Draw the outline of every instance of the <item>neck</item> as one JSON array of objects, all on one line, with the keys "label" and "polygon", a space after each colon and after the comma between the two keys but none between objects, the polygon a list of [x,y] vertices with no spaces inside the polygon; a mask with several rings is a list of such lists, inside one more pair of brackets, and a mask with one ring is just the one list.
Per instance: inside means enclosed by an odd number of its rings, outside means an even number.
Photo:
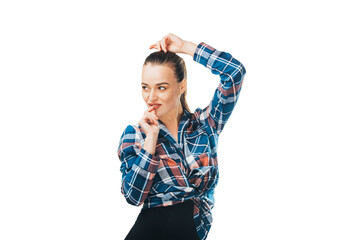
[{"label": "neck", "polygon": [[164,124],[170,131],[175,130],[177,131],[178,130],[181,117],[184,111],[180,103],[178,107],[179,108],[176,108],[165,116],[164,116],[160,119]]}]

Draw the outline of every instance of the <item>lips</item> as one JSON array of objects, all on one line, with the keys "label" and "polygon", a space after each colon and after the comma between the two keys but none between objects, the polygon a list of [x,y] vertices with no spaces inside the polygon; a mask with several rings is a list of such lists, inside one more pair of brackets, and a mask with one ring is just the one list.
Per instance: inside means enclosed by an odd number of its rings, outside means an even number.
[{"label": "lips", "polygon": [[160,107],[161,105],[162,104],[152,103],[147,104],[149,105],[149,107],[153,106]]}]

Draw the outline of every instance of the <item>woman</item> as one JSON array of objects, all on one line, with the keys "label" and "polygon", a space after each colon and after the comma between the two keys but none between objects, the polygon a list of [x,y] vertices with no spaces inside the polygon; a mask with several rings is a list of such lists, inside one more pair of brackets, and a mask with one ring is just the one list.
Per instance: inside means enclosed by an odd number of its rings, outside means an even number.
[{"label": "woman", "polygon": [[[211,209],[214,205],[214,189],[218,182],[217,149],[218,138],[230,116],[238,99],[244,75],[246,71],[242,64],[228,53],[217,50],[202,42],[197,45],[189,41],[185,41],[173,34],[168,34],[155,44],[151,45],[149,49],[158,49],[147,57],[144,63],[142,73],[142,96],[148,108],[138,123],[133,125],[128,125],[121,136],[118,151],[118,155],[121,162],[120,170],[122,174],[122,181],[121,190],[128,203],[138,206],[144,205],[134,225],[125,239],[130,240],[152,239],[177,240],[206,239],[210,229],[212,221]],[[192,56],[193,60],[210,69],[213,74],[220,75],[220,83],[213,96],[208,106],[202,109],[198,107],[192,114],[187,105],[186,100],[187,75],[184,61],[175,53],[183,53]]]}]

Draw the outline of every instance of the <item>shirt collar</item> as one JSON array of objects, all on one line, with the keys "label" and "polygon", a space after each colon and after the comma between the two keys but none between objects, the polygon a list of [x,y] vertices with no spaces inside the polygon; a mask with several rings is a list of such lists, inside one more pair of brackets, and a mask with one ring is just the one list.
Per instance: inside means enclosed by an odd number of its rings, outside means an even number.
[{"label": "shirt collar", "polygon": [[[178,141],[177,143],[168,129],[165,125],[165,124],[160,121],[162,120],[158,120],[160,129],[159,134],[160,135],[161,135],[173,143],[177,146],[181,148],[182,148],[182,134],[177,136],[178,137]],[[187,124],[191,117],[191,113],[185,109],[183,109],[183,113],[180,119],[178,130],[178,134],[180,132],[184,132],[184,131],[186,128],[186,126],[183,126]]]}]

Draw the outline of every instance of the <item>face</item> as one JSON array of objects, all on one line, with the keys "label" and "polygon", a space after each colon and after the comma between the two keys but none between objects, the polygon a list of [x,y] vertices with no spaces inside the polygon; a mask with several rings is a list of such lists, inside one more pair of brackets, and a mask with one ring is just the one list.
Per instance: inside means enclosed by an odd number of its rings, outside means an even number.
[{"label": "face", "polygon": [[184,80],[180,83],[178,83],[175,77],[173,69],[166,65],[154,65],[149,63],[143,66],[142,77],[142,95],[144,100],[148,108],[153,104],[161,104],[155,111],[156,115],[160,119],[165,116],[175,116],[180,105],[181,106],[180,98],[181,94],[185,91],[185,86],[186,80]]}]

